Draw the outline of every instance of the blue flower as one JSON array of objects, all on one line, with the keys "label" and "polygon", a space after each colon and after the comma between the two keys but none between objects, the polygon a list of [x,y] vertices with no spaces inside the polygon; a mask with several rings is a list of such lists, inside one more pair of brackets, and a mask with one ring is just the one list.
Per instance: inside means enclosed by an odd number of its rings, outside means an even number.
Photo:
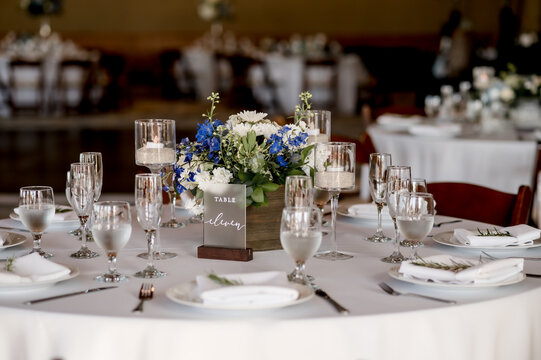
[{"label": "blue flower", "polygon": [[286,159],[282,155],[278,155],[277,157],[277,161],[279,165],[284,167],[288,165],[288,163]]},{"label": "blue flower", "polygon": [[179,184],[177,184],[176,187],[176,191],[179,195],[180,194],[186,190],[187,190],[183,185]]},{"label": "blue flower", "polygon": [[203,123],[198,125],[198,131],[196,135],[196,137],[197,141],[202,142],[207,138],[213,135],[213,129],[214,131],[212,124],[209,120],[207,120]]},{"label": "blue flower", "polygon": [[168,186],[164,184],[162,186],[162,190],[166,192],[169,192],[169,186]]}]

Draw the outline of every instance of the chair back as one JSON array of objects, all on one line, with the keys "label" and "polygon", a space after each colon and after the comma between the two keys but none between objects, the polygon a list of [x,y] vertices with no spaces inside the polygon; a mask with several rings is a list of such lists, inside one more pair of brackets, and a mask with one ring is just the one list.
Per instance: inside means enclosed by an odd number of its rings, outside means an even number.
[{"label": "chair back", "polygon": [[30,109],[37,111],[41,108],[43,96],[43,74],[42,61],[38,60],[13,59],[10,63],[9,96],[9,102],[11,107],[14,112]]},{"label": "chair back", "polygon": [[523,185],[519,187],[517,194],[512,194],[477,185],[465,183],[442,182],[427,184],[428,192],[432,193],[436,202],[436,208],[437,214],[461,218],[483,222],[500,226],[509,226],[528,223],[530,211],[532,203],[532,192],[530,187]]}]

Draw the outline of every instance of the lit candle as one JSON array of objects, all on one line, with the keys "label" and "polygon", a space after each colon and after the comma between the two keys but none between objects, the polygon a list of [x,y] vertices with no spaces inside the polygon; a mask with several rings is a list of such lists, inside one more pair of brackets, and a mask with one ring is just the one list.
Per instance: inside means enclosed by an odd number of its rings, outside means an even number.
[{"label": "lit candle", "polygon": [[164,146],[164,144],[158,141],[158,137],[156,136],[155,136],[152,142],[147,142],[146,144],[146,148],[163,148]]},{"label": "lit candle", "polygon": [[157,164],[155,165],[171,164],[175,162],[175,153],[174,149],[164,147],[165,145],[159,141],[156,135],[153,140],[146,143],[144,147],[137,149],[136,154],[136,160],[138,164],[145,165],[150,165]]}]

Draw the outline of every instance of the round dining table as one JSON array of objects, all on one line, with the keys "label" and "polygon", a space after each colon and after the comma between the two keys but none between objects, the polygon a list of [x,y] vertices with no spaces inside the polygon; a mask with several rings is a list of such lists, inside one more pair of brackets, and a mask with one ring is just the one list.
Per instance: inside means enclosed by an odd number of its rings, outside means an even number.
[{"label": "round dining table", "polygon": [[[462,287],[415,284],[394,279],[388,274],[394,266],[379,260],[392,252],[393,244],[368,242],[364,239],[375,232],[376,223],[372,219],[346,215],[338,217],[337,228],[338,249],[354,256],[350,260],[330,261],[313,258],[307,262],[307,272],[315,278],[314,283],[351,312],[347,315],[340,314],[324,299],[316,296],[289,306],[271,309],[222,310],[178,303],[166,296],[168,289],[194,281],[196,275],[244,273],[268,271],[290,272],[295,264],[283,250],[255,252],[252,261],[244,262],[196,258],[196,250],[203,242],[203,224],[188,224],[184,229],[160,229],[162,249],[178,254],[175,258],[156,261],[156,267],[168,274],[164,278],[140,279],[132,275],[146,266],[146,261],[136,256],[146,250],[146,239],[134,213],[131,237],[126,247],[118,253],[118,269],[129,277],[127,281],[116,284],[97,283],[94,278],[107,270],[106,256],[92,241],[88,246],[102,255],[93,259],[73,259],[68,255],[80,247],[79,239],[67,233],[78,226],[73,222],[52,224],[43,236],[42,247],[54,254],[52,261],[78,269],[79,276],[44,287],[25,287],[14,290],[0,287],[0,359],[60,359],[64,360],[107,359],[236,359],[460,359],[541,359],[541,279],[528,277],[512,285],[488,287]],[[488,225],[464,220],[458,223],[435,226],[419,252],[421,257],[444,253],[476,259],[480,257],[480,250],[443,245],[434,241],[433,235],[451,231],[457,227],[471,229]],[[411,296],[390,296],[377,285],[383,281],[399,291],[416,293],[457,301],[451,304]],[[143,282],[150,282],[156,287],[153,299],[145,301],[143,313],[131,312],[138,303],[139,289]],[[14,230],[27,238],[24,244],[1,250],[1,259],[27,254],[31,247],[30,233]],[[28,305],[27,301],[94,288],[102,286],[119,286],[115,288]],[[492,250],[491,254],[497,256],[541,256],[541,247],[525,249]],[[525,272],[541,274],[541,261],[525,261]],[[20,222],[12,219],[1,219],[0,227],[24,229]],[[384,233],[394,235],[392,223],[384,222]],[[321,250],[329,249],[329,235],[324,235]],[[448,217],[436,216],[435,223],[446,221]]]}]

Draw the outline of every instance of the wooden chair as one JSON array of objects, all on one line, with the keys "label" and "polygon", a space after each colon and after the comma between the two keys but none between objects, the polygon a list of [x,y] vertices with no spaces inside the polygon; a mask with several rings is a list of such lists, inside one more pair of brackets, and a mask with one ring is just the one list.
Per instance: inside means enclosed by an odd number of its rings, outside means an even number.
[{"label": "wooden chair", "polygon": [[428,192],[433,194],[436,204],[437,214],[456,217],[488,223],[501,226],[508,226],[528,223],[532,200],[532,192],[530,187],[523,185],[519,187],[517,194],[512,194],[473,184],[463,183],[442,182],[427,184]]}]

